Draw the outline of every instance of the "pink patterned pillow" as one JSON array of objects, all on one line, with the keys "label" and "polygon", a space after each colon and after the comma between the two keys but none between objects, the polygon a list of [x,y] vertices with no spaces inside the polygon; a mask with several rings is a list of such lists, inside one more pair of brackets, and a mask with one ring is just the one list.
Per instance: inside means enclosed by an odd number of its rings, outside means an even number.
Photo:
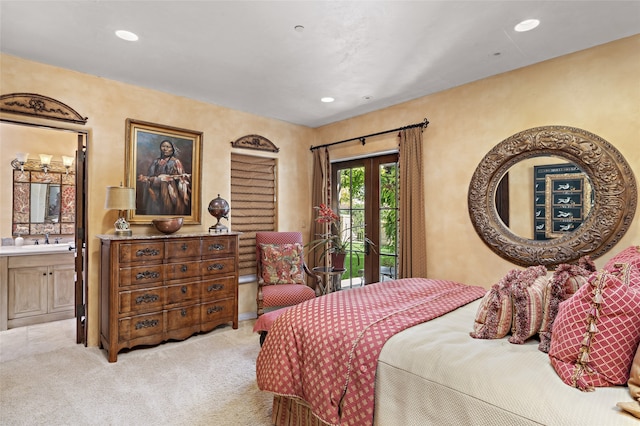
[{"label": "pink patterned pillow", "polygon": [[580,287],[586,283],[588,277],[596,268],[589,256],[581,258],[578,265],[562,264],[557,267],[544,290],[544,295],[543,318],[539,334],[540,339],[539,350],[548,354],[551,339],[552,326],[557,314],[560,303],[575,294]]},{"label": "pink patterned pillow", "polygon": [[261,250],[262,278],[265,284],[304,284],[303,253],[303,248],[301,244],[297,243],[291,244],[260,244]]},{"label": "pink patterned pillow", "polygon": [[520,271],[516,269],[512,270],[488,291],[482,299],[475,318],[473,330],[470,334],[472,338],[485,339],[496,339],[504,337],[510,331],[511,327],[513,311],[513,305],[511,297],[511,287],[516,280]]},{"label": "pink patterned pillow", "polygon": [[522,344],[530,337],[538,333],[542,321],[543,309],[543,294],[548,280],[546,276],[547,272],[546,268],[540,265],[530,267],[519,273],[517,280],[512,287],[513,314],[513,318],[511,330],[512,334],[508,339],[510,343],[517,344]]},{"label": "pink patterned pillow", "polygon": [[589,284],[582,286],[573,297],[561,303],[558,314],[553,326],[549,356],[553,367],[565,383],[583,390],[591,390],[595,387],[622,385],[628,380],[633,358],[640,341],[640,289],[630,286],[630,281],[637,278],[637,270],[626,262],[612,267],[613,273],[604,269],[589,277]]},{"label": "pink patterned pillow", "polygon": [[605,264],[604,269],[605,269],[611,272],[615,271],[615,265],[622,263],[627,263],[631,265],[635,269],[637,273],[630,284],[632,286],[640,286],[640,246],[631,246],[617,254],[612,258]]}]

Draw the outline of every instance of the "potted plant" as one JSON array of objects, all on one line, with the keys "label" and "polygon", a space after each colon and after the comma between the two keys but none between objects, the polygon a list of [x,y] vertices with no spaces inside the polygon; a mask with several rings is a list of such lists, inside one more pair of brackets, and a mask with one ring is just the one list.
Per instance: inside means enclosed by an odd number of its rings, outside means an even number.
[{"label": "potted plant", "polygon": [[[322,260],[328,255],[330,256],[333,269],[344,269],[344,260],[351,247],[354,229],[361,228],[364,226],[348,227],[342,226],[340,218],[330,207],[324,204],[314,207],[318,213],[315,221],[322,224],[328,224],[329,228],[326,233],[318,234],[318,238],[304,245],[311,252],[318,248],[322,250],[320,260]],[[374,246],[373,242],[365,236],[363,242]],[[355,255],[359,258],[357,251]]]}]

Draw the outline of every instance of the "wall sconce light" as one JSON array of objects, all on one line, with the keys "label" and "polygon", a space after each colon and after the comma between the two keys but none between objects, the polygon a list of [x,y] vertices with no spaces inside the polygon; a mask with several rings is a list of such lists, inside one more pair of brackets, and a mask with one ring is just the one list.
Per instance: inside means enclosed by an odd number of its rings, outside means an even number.
[{"label": "wall sconce light", "polygon": [[48,169],[51,163],[52,155],[44,154],[39,154],[41,163],[41,167],[44,169],[45,175],[48,171]]},{"label": "wall sconce light", "polygon": [[135,209],[135,204],[136,200],[135,193],[135,188],[123,187],[122,184],[118,187],[112,186],[107,187],[107,191],[105,203],[105,209],[114,210],[119,210],[119,215],[118,220],[114,223],[115,229],[115,235],[120,236],[132,236],[132,231],[130,225],[125,218],[125,211]]},{"label": "wall sconce light", "polygon": [[16,154],[16,158],[20,166],[21,173],[24,173],[24,166],[27,161],[29,153],[19,152],[17,153]]},{"label": "wall sconce light", "polygon": [[64,156],[63,154],[62,158],[64,167],[65,167],[67,176],[69,173],[70,167],[72,166],[74,158],[69,156]]}]

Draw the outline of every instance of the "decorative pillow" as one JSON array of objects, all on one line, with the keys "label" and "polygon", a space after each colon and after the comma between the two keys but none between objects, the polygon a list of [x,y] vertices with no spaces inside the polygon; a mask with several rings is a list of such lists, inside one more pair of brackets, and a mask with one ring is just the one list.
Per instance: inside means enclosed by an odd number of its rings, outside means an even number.
[{"label": "decorative pillow", "polygon": [[617,254],[605,264],[604,269],[605,269],[611,272],[615,271],[615,265],[622,263],[628,263],[634,268],[637,273],[637,277],[631,277],[633,278],[629,285],[634,286],[640,286],[640,246],[631,246]]},{"label": "decorative pillow", "polygon": [[640,345],[636,351],[630,372],[630,376],[628,382],[630,393],[634,401],[632,402],[620,402],[615,405],[628,412],[636,417],[640,418]]},{"label": "decorative pillow", "polygon": [[538,333],[542,321],[543,309],[543,294],[548,280],[546,276],[547,272],[546,267],[541,265],[530,267],[519,273],[516,281],[512,287],[513,315],[512,327],[511,329],[512,335],[508,339],[510,343],[518,344],[522,344],[530,337]]},{"label": "decorative pillow", "polygon": [[630,376],[628,382],[629,389],[632,397],[636,401],[640,402],[640,344],[636,351],[635,355],[630,372]]},{"label": "decorative pillow", "polygon": [[483,298],[477,312],[474,323],[473,331],[470,333],[471,337],[481,339],[495,339],[504,337],[510,331],[513,312],[513,306],[511,298],[511,287],[517,278],[520,270],[512,270],[488,291]]},{"label": "decorative pillow", "polygon": [[558,311],[559,303],[571,297],[580,287],[586,283],[588,276],[597,269],[588,255],[579,260],[579,265],[563,264],[559,265],[548,282],[544,290],[543,301],[544,299],[543,312],[543,317],[539,334],[540,339],[539,350],[548,353],[551,339],[552,326]]},{"label": "decorative pillow", "polygon": [[553,326],[549,356],[553,367],[565,383],[583,390],[591,390],[595,387],[600,387],[625,384],[629,378],[629,373],[634,355],[640,341],[640,289],[629,286],[630,279],[637,274],[629,264],[617,264],[614,274],[604,269],[590,276],[588,284],[581,287],[574,296],[560,304],[559,311]]},{"label": "decorative pillow", "polygon": [[303,246],[297,242],[292,244],[260,244],[261,250],[262,278],[265,284],[285,284],[304,283],[303,254]]}]

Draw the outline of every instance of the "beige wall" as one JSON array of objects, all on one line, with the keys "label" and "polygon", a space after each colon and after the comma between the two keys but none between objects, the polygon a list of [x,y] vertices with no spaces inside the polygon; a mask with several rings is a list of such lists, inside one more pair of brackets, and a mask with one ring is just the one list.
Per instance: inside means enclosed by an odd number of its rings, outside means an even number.
[{"label": "beige wall", "polygon": [[[1,56],[1,93],[32,92],[58,99],[88,117],[89,141],[89,243],[89,301],[90,345],[97,345],[97,308],[98,246],[94,235],[110,231],[116,213],[103,210],[106,186],[117,184],[124,178],[125,119],[132,118],[204,132],[203,163],[203,222],[188,230],[205,230],[215,221],[206,212],[207,202],[219,194],[228,200],[230,180],[229,171],[230,141],[247,134],[262,134],[280,147],[279,157],[279,230],[303,229],[311,219],[309,204],[311,156],[309,146],[341,140],[422,121],[426,116],[432,124],[424,131],[426,184],[428,269],[430,277],[445,278],[488,287],[515,266],[492,253],[475,233],[467,212],[467,189],[475,167],[490,148],[518,131],[544,125],[565,125],[585,129],[602,137],[621,150],[638,178],[640,174],[640,81],[640,35],[612,43],[476,82],[317,129],[311,129],[191,100],[36,63],[5,55]],[[368,140],[364,147],[356,142],[333,147],[331,151],[334,160],[397,148],[397,138],[390,134]],[[631,229],[615,249],[595,262],[600,266],[617,250],[640,242],[640,217],[637,213]],[[253,312],[256,287],[243,284],[240,291],[240,312]],[[10,231],[3,223],[0,235],[7,236]],[[145,233],[149,228],[137,227],[134,232]]]},{"label": "beige wall", "polygon": [[[487,151],[506,138],[522,130],[545,125],[563,125],[580,128],[600,136],[612,144],[624,155],[634,172],[636,181],[640,186],[640,65],[640,35],[611,43],[489,78],[317,129],[318,144],[364,135],[422,121],[425,116],[431,123],[423,133],[425,148],[427,230],[428,272],[430,277],[448,279],[489,287],[514,266],[493,253],[477,235],[469,218],[467,207],[467,191],[473,172]],[[332,159],[338,159],[395,147],[398,141],[395,134],[368,141],[364,147],[355,142],[332,148]],[[617,246],[595,262],[599,267],[616,252],[633,244],[640,244],[640,213],[636,212],[631,228]]]},{"label": "beige wall", "polygon": [[[51,130],[17,124],[5,123],[0,123],[0,152],[2,152],[2,161],[0,161],[0,197],[3,201],[0,205],[0,237],[11,237],[12,225],[13,171],[10,162],[15,159],[17,152],[27,152],[30,159],[39,161],[39,154],[49,154],[53,155],[52,161],[62,163],[62,155],[74,157],[77,146],[77,137],[74,133]],[[64,236],[66,240],[70,240],[72,236]]]}]

